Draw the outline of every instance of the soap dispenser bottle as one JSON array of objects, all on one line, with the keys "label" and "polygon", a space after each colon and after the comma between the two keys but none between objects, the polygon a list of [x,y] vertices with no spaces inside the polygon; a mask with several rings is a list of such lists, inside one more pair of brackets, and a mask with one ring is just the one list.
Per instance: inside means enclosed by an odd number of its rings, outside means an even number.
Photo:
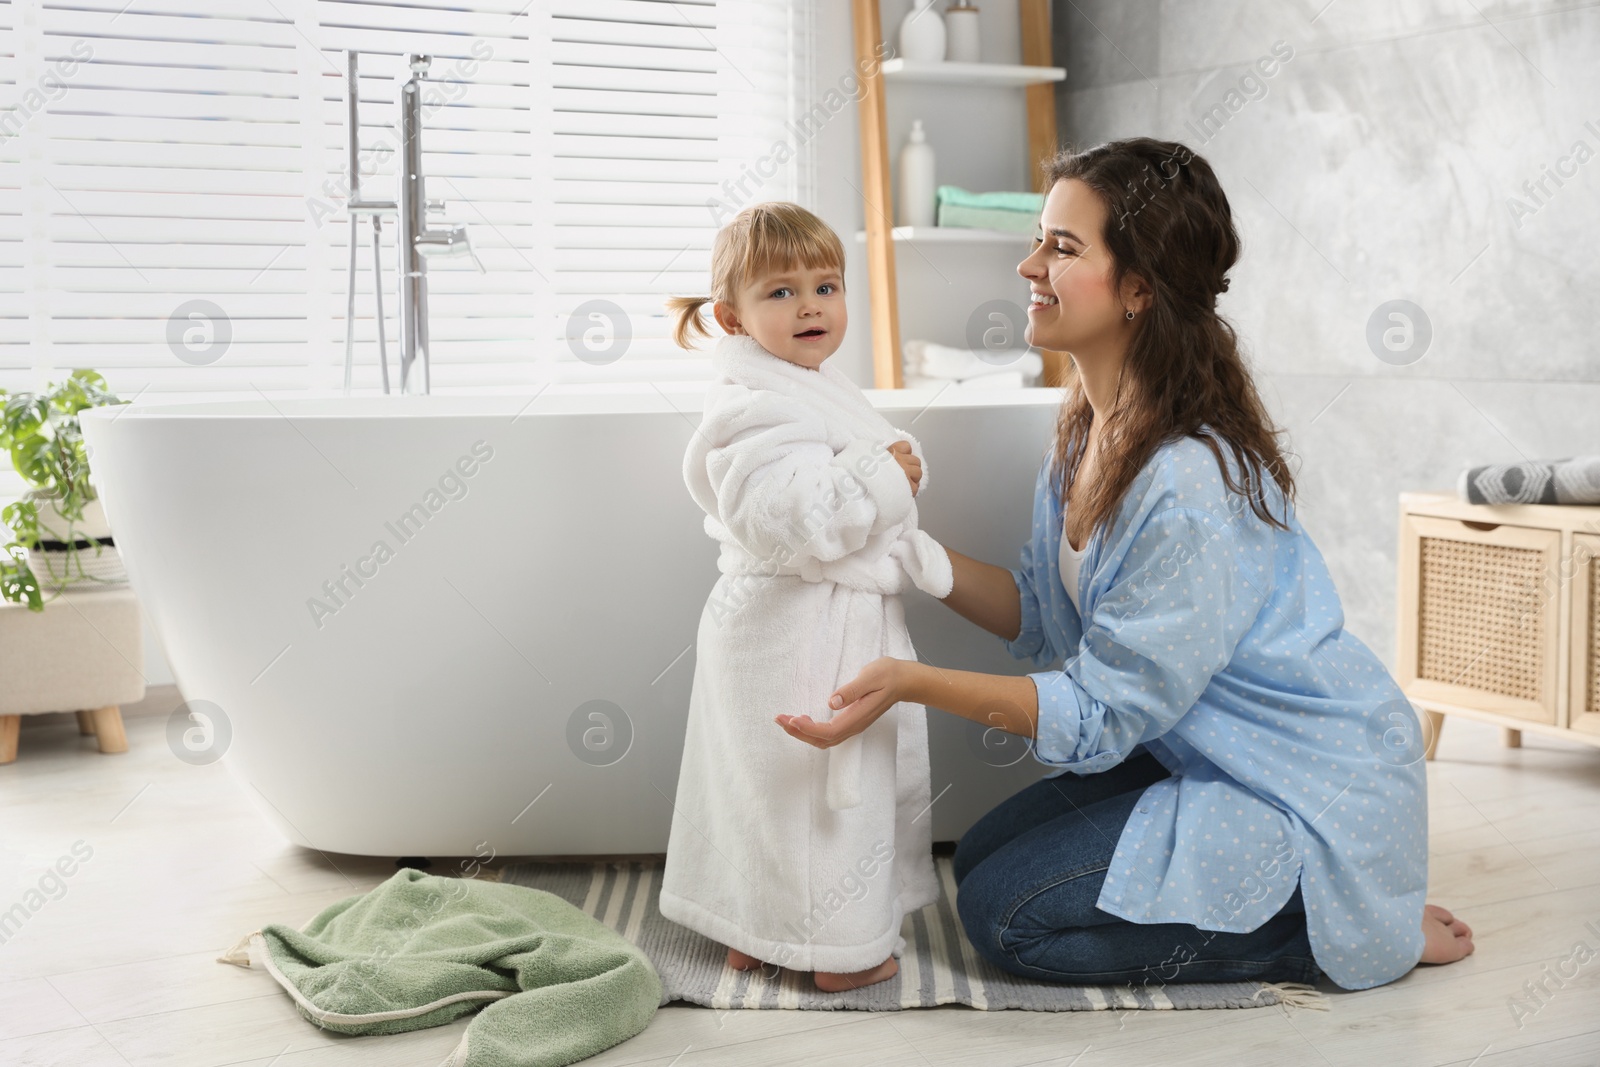
[{"label": "soap dispenser bottle", "polygon": [[946,56],[947,61],[975,63],[981,60],[979,9],[968,0],[955,0],[945,12],[945,24],[947,37]]},{"label": "soap dispenser bottle", "polygon": [[939,13],[932,9],[933,0],[921,4],[913,0],[912,6],[900,23],[898,34],[900,58],[918,62],[942,62],[946,57],[947,34],[944,23]]},{"label": "soap dispenser bottle", "polygon": [[927,142],[921,119],[916,119],[899,156],[900,179],[897,202],[897,226],[930,227],[935,224],[936,191],[934,150]]}]

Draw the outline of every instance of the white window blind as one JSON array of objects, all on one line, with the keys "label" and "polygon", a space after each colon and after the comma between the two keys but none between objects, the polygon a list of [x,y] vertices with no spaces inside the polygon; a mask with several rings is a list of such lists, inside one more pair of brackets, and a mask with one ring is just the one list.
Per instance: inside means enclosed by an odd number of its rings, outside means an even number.
[{"label": "white window blind", "polygon": [[[23,240],[20,141],[14,133],[26,116],[19,111],[17,39],[15,12],[8,0],[0,0],[0,388],[29,381],[31,366],[29,339],[30,320],[26,297],[25,245]],[[0,486],[10,470],[8,458],[0,454]]]},{"label": "white window blind", "polygon": [[[272,395],[337,393],[343,382],[346,265],[344,48],[359,49],[362,191],[367,198],[395,199],[399,84],[410,52],[433,56],[423,124],[425,192],[447,206],[430,224],[465,223],[487,274],[463,257],[429,261],[432,386],[436,394],[567,381],[707,377],[706,359],[672,346],[660,302],[668,294],[706,291],[711,241],[718,225],[746,203],[777,198],[810,202],[805,153],[790,124],[808,93],[810,0],[453,0],[391,0],[0,0],[0,388],[29,390],[82,365],[100,370],[120,395],[148,399],[260,390]],[[577,357],[569,344],[573,311],[598,298],[622,307],[632,339],[623,357],[610,363]],[[379,390],[370,224],[359,227],[355,392]],[[394,225],[386,218],[381,259],[391,379],[399,366]],[[173,338],[190,353],[222,352],[213,362],[179,359]],[[195,300],[222,309],[217,322]]]}]

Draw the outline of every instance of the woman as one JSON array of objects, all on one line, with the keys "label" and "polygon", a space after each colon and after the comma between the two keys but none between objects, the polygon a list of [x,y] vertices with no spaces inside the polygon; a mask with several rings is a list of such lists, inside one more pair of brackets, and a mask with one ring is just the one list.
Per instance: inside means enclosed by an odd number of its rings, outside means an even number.
[{"label": "woman", "polygon": [[999,968],[1059,982],[1314,980],[1320,971],[1347,990],[1386,984],[1421,962],[1450,963],[1473,951],[1469,926],[1425,900],[1426,792],[1419,720],[1378,658],[1349,632],[1322,557],[1293,514],[1293,481],[1229,326],[1214,309],[1240,248],[1227,201],[1209,164],[1179,144],[1138,137],[1054,158],[1034,251],[1017,267],[1033,291],[1027,342],[1071,354],[1078,369],[1036,481],[1033,529],[1017,570],[992,566],[950,551],[955,585],[944,602],[1038,666],[1063,659],[1062,669],[1017,677],[948,670],[908,660],[876,659],[832,697],[833,717],[777,716],[790,735],[824,748],[862,731],[899,700],[926,703],[1031,740],[1036,759],[1059,769],[995,807],[964,835],[953,858],[960,917],[975,948]]}]

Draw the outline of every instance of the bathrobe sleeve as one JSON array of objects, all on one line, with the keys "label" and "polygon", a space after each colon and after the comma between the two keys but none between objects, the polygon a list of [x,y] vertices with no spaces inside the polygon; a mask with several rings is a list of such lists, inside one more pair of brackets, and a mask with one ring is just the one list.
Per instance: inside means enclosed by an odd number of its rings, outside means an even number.
[{"label": "bathrobe sleeve", "polygon": [[827,442],[827,431],[819,415],[801,402],[771,391],[738,387],[723,397],[701,425],[702,442],[688,454],[686,465],[703,464],[703,482],[699,471],[684,471],[692,489],[699,480],[710,496],[701,502],[752,555],[785,563],[808,557],[824,562],[842,558],[860,549],[870,536],[905,520],[913,505],[909,480],[887,450],[894,437],[877,440],[858,438],[836,454]]},{"label": "bathrobe sleeve", "polygon": [[1039,715],[1035,755],[1042,762],[1083,774],[1100,772],[1123,761],[1137,744],[1165,734],[1191,708],[1217,672],[1227,665],[1266,601],[1252,580],[1252,569],[1240,542],[1239,525],[1197,508],[1172,506],[1149,512],[1126,538],[1126,548],[1106,589],[1092,602],[1079,652],[1058,670],[1030,674],[1038,690]]}]

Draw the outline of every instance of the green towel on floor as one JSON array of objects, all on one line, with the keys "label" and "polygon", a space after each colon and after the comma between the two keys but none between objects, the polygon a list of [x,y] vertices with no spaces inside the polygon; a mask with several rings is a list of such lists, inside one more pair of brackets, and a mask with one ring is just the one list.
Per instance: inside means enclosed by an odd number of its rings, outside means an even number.
[{"label": "green towel on floor", "polygon": [[[262,966],[290,993],[303,1017],[321,1027],[347,1034],[388,1034],[435,1026],[478,1011],[445,1067],[561,1067],[604,1051],[644,1030],[662,1001],[663,986],[647,956],[622,936],[554,894],[524,886],[433,876],[407,867],[367,893],[331,905],[300,930],[274,923],[248,936],[250,966]],[[239,945],[222,961],[244,963]]]}]

